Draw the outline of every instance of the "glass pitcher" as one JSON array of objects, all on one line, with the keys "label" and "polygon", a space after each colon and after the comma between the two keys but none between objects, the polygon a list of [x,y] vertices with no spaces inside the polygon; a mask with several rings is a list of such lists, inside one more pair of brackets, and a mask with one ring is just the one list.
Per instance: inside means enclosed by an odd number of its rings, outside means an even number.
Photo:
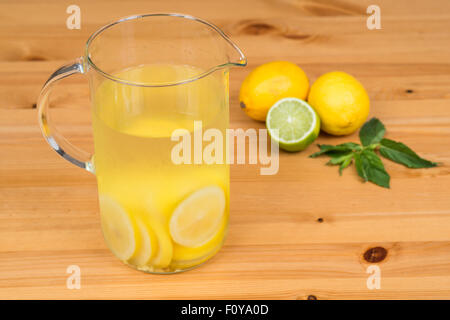
[{"label": "glass pitcher", "polygon": [[[221,248],[227,231],[229,212],[229,166],[223,161],[198,161],[198,153],[203,151],[197,144],[199,139],[205,139],[208,129],[213,129],[225,139],[229,121],[229,68],[233,66],[246,66],[246,58],[240,49],[216,26],[198,18],[179,14],[148,14],[128,17],[102,27],[88,39],[84,56],[56,71],[45,83],[38,101],[39,122],[44,136],[52,148],[68,161],[95,174],[97,178],[101,221],[101,226],[106,244],[115,256],[132,267],[149,273],[170,273],[188,270],[208,260]],[[88,75],[90,90],[95,153],[94,157],[72,145],[57,132],[49,118],[48,99],[51,89],[58,80],[77,73]],[[225,143],[219,143],[214,153],[225,155]]]}]

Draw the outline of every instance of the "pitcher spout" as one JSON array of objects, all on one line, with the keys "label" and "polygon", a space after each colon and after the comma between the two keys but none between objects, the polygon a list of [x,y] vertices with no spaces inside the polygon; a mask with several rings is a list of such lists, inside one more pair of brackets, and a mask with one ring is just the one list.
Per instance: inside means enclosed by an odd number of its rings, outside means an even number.
[{"label": "pitcher spout", "polygon": [[241,67],[245,67],[247,64],[247,59],[243,52],[242,51],[229,37],[224,34],[223,33],[224,40],[228,42],[227,43],[228,47],[226,53],[228,67],[232,67],[236,66]]},{"label": "pitcher spout", "polygon": [[225,50],[225,54],[226,62],[221,66],[232,67],[236,66],[239,67],[245,67],[247,64],[247,58],[239,47],[220,29],[213,25],[212,26],[222,37],[226,47]]}]

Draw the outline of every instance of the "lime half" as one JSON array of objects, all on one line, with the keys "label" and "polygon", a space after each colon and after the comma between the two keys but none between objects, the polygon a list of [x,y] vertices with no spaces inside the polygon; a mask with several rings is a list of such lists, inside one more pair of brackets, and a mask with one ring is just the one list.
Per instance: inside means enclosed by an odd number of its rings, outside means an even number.
[{"label": "lime half", "polygon": [[270,109],[266,118],[266,124],[270,137],[279,144],[281,149],[292,152],[303,150],[317,138],[320,130],[320,119],[312,107],[305,101],[295,98],[284,98],[275,103]]}]

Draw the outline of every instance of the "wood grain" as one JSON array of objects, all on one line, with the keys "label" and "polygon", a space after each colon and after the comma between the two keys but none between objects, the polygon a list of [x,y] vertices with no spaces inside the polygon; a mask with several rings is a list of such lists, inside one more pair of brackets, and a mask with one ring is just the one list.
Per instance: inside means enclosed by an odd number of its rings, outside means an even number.
[{"label": "wood grain", "polygon": [[[67,1],[2,0],[0,7],[0,299],[31,298],[155,298],[244,298],[306,299],[309,294],[321,299],[450,299],[450,107],[450,3],[446,0],[425,1],[379,0],[383,30],[366,29],[366,9],[373,1],[340,0],[220,1],[76,1],[82,11],[82,30],[68,30],[65,26]],[[443,163],[439,167],[426,170],[411,170],[386,161],[386,166],[393,179],[389,190],[361,183],[352,167],[340,178],[336,168],[325,166],[326,159],[308,159],[315,146],[299,154],[280,153],[280,172],[274,176],[259,176],[259,166],[232,166],[230,233],[223,250],[209,262],[197,269],[179,275],[159,276],[143,274],[123,265],[109,253],[102,239],[99,222],[95,177],[67,163],[49,148],[39,132],[35,103],[42,84],[58,66],[81,55],[88,36],[99,27],[118,17],[137,13],[174,11],[191,14],[211,21],[223,28],[247,54],[250,63],[246,69],[231,70],[231,127],[260,128],[264,125],[248,119],[238,107],[238,86],[251,69],[264,62],[283,59],[298,63],[313,81],[322,73],[333,70],[343,70],[356,76],[368,90],[372,102],[371,115],[381,118],[388,128],[387,136],[404,142],[425,157]],[[81,76],[64,81],[52,97],[52,111],[61,131],[75,144],[86,149],[92,148],[87,83]],[[379,264],[382,274],[380,291],[366,288],[368,262],[362,258],[367,249],[382,246],[389,254]],[[81,290],[66,289],[66,267],[72,264],[80,265],[82,273]],[[357,139],[357,134],[341,139],[322,134],[317,142],[334,144]]]}]

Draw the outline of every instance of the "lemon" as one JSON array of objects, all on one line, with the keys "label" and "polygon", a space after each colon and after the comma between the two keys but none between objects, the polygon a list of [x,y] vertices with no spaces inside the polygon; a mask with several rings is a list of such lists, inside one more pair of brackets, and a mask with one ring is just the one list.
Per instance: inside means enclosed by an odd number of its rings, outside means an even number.
[{"label": "lemon", "polygon": [[205,262],[211,258],[221,249],[221,245],[219,245],[215,247],[205,255],[200,257],[200,258],[193,260],[176,260],[172,261],[171,265],[175,268],[181,269],[185,269],[200,265],[204,262]]},{"label": "lemon", "polygon": [[275,103],[269,111],[267,115],[266,124],[270,137],[277,142],[282,149],[292,152],[303,150],[317,138],[320,130],[320,119],[310,105],[305,101],[295,98],[284,98]]},{"label": "lemon", "polygon": [[173,251],[173,245],[169,235],[169,231],[166,223],[164,223],[163,219],[152,215],[148,215],[147,217],[149,224],[154,232],[158,245],[157,251],[155,256],[150,260],[149,265],[155,268],[163,268],[167,267],[170,263],[172,259]]},{"label": "lemon", "polygon": [[363,125],[367,118],[369,113],[370,105],[368,94],[360,82],[350,75],[344,72],[337,71],[324,74],[317,79],[312,86],[308,98],[308,102],[317,112],[321,120],[322,130],[333,135],[346,135],[354,132]]},{"label": "lemon", "polygon": [[150,262],[150,259],[154,256],[158,246],[156,238],[153,232],[150,227],[140,220],[136,220],[137,232],[139,240],[137,243],[136,249],[132,257],[127,262],[131,264],[140,267],[146,265]]},{"label": "lemon", "polygon": [[100,210],[102,231],[106,242],[111,251],[120,259],[124,261],[130,259],[135,251],[138,241],[134,224],[127,212],[122,208],[120,204],[107,195],[99,195]]},{"label": "lemon", "polygon": [[174,211],[170,219],[169,227],[172,238],[177,244],[191,248],[199,247],[208,242],[216,235],[220,228],[225,209],[225,195],[223,189],[217,186],[208,186],[194,192],[181,202]]},{"label": "lemon", "polygon": [[283,61],[275,61],[261,65],[253,70],[245,79],[242,84],[240,91],[240,106],[246,113],[250,117],[256,120],[265,121],[267,113],[272,106],[279,100],[286,97],[293,97],[305,100],[307,96],[309,87],[309,81],[304,71],[294,63]]},{"label": "lemon", "polygon": [[220,247],[224,239],[227,229],[227,221],[228,219],[226,215],[224,215],[220,224],[219,230],[213,237],[213,238],[206,243],[200,246],[193,248],[183,246],[176,243],[174,244],[173,259],[172,263],[177,265],[184,264],[191,262],[197,263],[198,261],[211,256],[211,253],[215,252],[215,249]]}]

